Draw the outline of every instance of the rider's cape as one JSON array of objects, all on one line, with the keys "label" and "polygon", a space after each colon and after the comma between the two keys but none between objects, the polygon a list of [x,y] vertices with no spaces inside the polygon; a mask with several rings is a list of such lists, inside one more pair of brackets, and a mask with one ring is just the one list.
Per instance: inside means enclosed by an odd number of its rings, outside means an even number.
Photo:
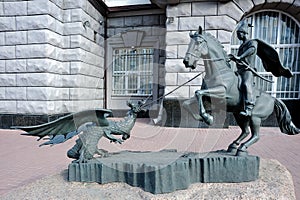
[{"label": "rider's cape", "polygon": [[268,44],[263,41],[258,39],[254,39],[258,42],[257,54],[260,58],[266,71],[271,72],[275,77],[283,76],[287,78],[289,78],[293,76],[292,72],[287,68],[282,65],[280,61],[279,56],[276,50]]}]

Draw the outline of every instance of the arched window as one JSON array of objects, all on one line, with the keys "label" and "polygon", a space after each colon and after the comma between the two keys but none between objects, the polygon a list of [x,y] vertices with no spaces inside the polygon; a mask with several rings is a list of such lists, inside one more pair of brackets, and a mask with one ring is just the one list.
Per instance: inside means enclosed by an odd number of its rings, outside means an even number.
[{"label": "arched window", "polygon": [[[261,11],[250,15],[245,19],[254,26],[249,29],[249,38],[258,38],[272,45],[277,51],[284,66],[289,68],[293,72],[294,76],[289,79],[282,77],[277,78],[270,73],[265,71],[259,58],[256,59],[256,70],[263,76],[274,81],[274,83],[269,83],[258,78],[256,80],[256,85],[273,96],[283,99],[300,99],[300,93],[300,40],[299,23],[286,14],[275,11]],[[236,36],[236,32],[234,31],[231,44],[232,53],[236,54],[240,43]]]}]

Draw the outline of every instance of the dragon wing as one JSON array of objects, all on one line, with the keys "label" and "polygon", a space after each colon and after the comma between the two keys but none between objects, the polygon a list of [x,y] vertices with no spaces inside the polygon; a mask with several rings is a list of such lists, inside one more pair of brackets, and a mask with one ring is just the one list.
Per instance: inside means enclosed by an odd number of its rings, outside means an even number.
[{"label": "dragon wing", "polygon": [[[56,120],[51,122],[39,125],[33,126],[16,126],[11,128],[20,129],[28,133],[21,134],[23,135],[39,137],[38,141],[43,138],[49,141],[47,141],[39,146],[45,145],[62,143],[76,135],[80,133],[78,129],[80,126],[86,123],[92,123],[97,126],[108,126],[109,124],[108,119],[107,121],[106,116],[112,113],[110,110],[102,109],[97,109],[95,110],[87,110],[67,115]],[[44,138],[45,137],[50,137],[48,138]]]}]

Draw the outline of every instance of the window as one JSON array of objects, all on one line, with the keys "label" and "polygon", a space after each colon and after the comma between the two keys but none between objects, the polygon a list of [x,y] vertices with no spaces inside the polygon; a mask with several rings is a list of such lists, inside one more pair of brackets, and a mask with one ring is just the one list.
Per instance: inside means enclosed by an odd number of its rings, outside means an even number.
[{"label": "window", "polygon": [[154,56],[154,52],[153,48],[122,48],[118,49],[113,49],[113,57],[112,88],[112,95],[117,96],[147,96],[152,95],[153,71]]},{"label": "window", "polygon": [[[295,76],[289,79],[282,77],[275,77],[270,73],[265,71],[263,67],[260,59],[256,59],[256,70],[263,76],[275,82],[273,83],[269,83],[258,78],[256,78],[256,85],[273,96],[282,99],[300,99],[300,37],[299,24],[291,17],[283,13],[272,11],[266,11],[253,14],[247,17],[248,22],[254,26],[253,28],[249,29],[249,38],[257,38],[265,41],[273,46],[277,51],[284,66],[289,68]],[[236,54],[240,43],[234,31],[231,43],[232,53]]]}]

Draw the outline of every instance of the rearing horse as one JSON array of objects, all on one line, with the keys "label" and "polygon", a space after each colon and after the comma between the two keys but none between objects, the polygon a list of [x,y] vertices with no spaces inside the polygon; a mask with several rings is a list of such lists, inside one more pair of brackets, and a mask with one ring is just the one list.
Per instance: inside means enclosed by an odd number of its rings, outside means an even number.
[{"label": "rearing horse", "polygon": [[[226,103],[226,112],[232,112],[242,132],[238,138],[230,144],[227,151],[242,156],[247,154],[247,148],[259,140],[259,130],[262,121],[268,118],[272,113],[274,109],[281,132],[290,135],[298,134],[300,131],[293,123],[288,109],[282,101],[273,97],[266,93],[254,88],[254,92],[257,97],[255,106],[250,117],[245,117],[239,114],[244,105],[242,94],[240,88],[240,78],[233,70],[230,65],[227,55],[219,41],[211,35],[202,31],[201,26],[198,32],[190,33],[191,40],[185,57],[183,62],[187,68],[195,69],[198,60],[203,59],[205,67],[205,75],[202,86],[200,90],[195,91],[195,97],[185,101],[183,105],[192,115],[197,120],[202,120],[210,126],[213,122],[213,117],[205,110],[203,97],[208,97],[217,99],[221,103]],[[198,103],[199,113],[190,107],[195,101]],[[243,143],[241,143],[250,133],[249,126],[251,131],[251,137]]]}]

